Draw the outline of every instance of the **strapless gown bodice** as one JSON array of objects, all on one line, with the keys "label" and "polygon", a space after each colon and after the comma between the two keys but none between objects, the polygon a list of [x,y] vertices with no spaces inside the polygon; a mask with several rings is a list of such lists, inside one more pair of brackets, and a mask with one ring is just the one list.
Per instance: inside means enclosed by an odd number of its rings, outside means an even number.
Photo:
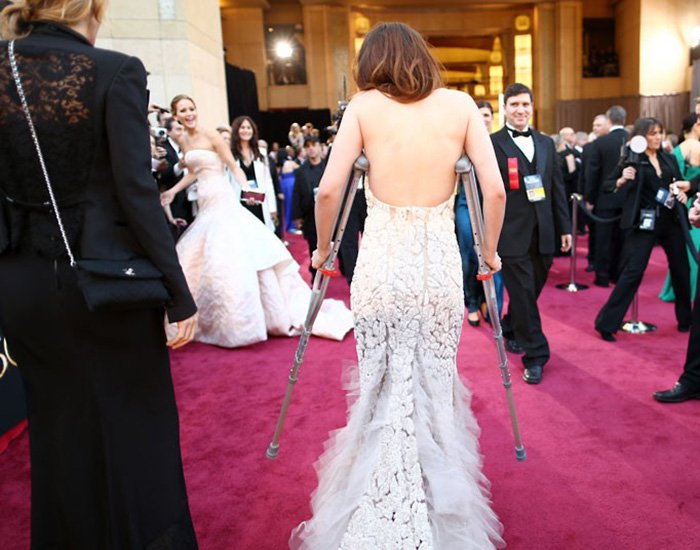
[{"label": "strapless gown bodice", "polygon": [[[259,220],[241,205],[234,189],[223,173],[223,164],[216,152],[196,149],[185,154],[188,169],[197,176],[199,212],[196,218],[177,243],[178,256],[198,308],[198,324],[195,340],[226,347],[236,347],[266,340],[268,335],[295,335],[301,331],[309,302],[311,290],[299,274],[299,265],[295,262],[282,242]],[[352,327],[352,315],[343,303],[337,300],[325,300],[313,329],[313,334],[340,341]]]}]

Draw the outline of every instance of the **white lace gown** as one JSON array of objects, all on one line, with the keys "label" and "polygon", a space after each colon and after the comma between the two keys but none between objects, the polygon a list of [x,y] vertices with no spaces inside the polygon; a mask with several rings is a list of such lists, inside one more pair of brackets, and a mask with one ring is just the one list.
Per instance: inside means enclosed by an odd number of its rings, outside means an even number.
[{"label": "white lace gown", "polygon": [[[312,292],[299,273],[299,267],[280,240],[240,203],[234,189],[224,175],[222,162],[214,151],[195,149],[186,154],[187,167],[197,175],[199,214],[177,243],[177,252],[190,289],[198,307],[198,319],[195,340],[225,347],[238,347],[266,340],[269,335],[293,336],[301,332]],[[314,335],[341,341],[353,325],[352,313],[340,300],[325,300],[313,328]]]},{"label": "white lace gown", "polygon": [[318,550],[392,550],[396,549],[447,550],[485,549],[504,546],[500,524],[489,503],[488,483],[481,471],[481,459],[477,443],[478,427],[470,408],[470,394],[457,376],[456,355],[463,322],[463,303],[461,262],[455,235],[452,199],[436,207],[394,207],[378,201],[367,188],[368,217],[352,286],[352,300],[359,365],[359,389],[350,408],[348,425],[331,436],[317,465],[319,485],[312,497],[313,518],[293,530],[289,547]]}]

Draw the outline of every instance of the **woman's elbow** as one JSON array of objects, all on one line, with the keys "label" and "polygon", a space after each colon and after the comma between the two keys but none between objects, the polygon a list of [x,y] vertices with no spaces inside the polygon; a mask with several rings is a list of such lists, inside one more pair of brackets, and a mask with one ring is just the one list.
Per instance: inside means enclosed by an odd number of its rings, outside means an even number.
[{"label": "woman's elbow", "polygon": [[503,206],[506,202],[506,193],[505,189],[502,185],[498,185],[491,188],[487,194],[484,194],[484,200],[488,201],[496,205]]},{"label": "woman's elbow", "polygon": [[317,205],[325,206],[330,204],[333,199],[333,193],[328,190],[329,189],[322,186],[318,188],[317,194],[315,200]]}]

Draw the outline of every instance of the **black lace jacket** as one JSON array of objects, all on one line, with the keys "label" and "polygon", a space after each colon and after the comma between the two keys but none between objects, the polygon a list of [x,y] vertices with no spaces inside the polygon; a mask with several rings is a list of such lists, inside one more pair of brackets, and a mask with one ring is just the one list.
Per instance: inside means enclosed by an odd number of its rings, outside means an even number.
[{"label": "black lace jacket", "polygon": [[[20,75],[69,242],[77,256],[82,258],[125,259],[148,256],[164,275],[174,302],[167,312],[172,322],[192,315],[196,310],[177,259],[174,244],[160,207],[157,187],[150,173],[150,152],[146,113],[147,97],[145,68],[138,59],[115,52],[95,48],[80,34],[55,23],[38,23],[28,37],[17,41],[15,49]],[[7,42],[0,41],[0,254],[20,249],[55,258],[65,256],[66,252],[49,200],[48,192],[10,68]]]}]

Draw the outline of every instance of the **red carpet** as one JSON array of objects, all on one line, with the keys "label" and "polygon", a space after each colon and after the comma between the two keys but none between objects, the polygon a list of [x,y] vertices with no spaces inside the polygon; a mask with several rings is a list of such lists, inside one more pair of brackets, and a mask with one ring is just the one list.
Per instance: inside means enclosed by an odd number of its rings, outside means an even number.
[{"label": "red carpet", "polygon": [[[681,372],[688,336],[677,332],[672,306],[656,299],[666,273],[664,253],[655,251],[641,291],[640,318],[659,325],[658,332],[648,335],[620,334],[615,345],[601,340],[593,330],[593,318],[610,290],[594,287],[573,295],[553,287],[568,278],[568,259],[557,259],[541,301],[544,326],[553,354],[541,386],[527,386],[521,379],[519,357],[509,354],[514,380],[514,388],[528,459],[523,463],[515,462],[512,438],[493,343],[485,326],[475,329],[465,324],[458,367],[474,394],[474,409],[482,429],[481,446],[485,459],[485,471],[492,483],[493,505],[505,527],[504,537],[511,549],[680,550],[700,548],[700,481],[696,475],[700,446],[700,401],[671,405],[656,404],[650,396],[654,390],[670,387]],[[229,350],[196,344],[173,354],[173,371],[181,414],[182,444],[191,506],[202,550],[284,550],[290,530],[309,515],[308,501],[317,481],[312,466],[329,431],[345,423],[345,400],[341,385],[342,366],[355,360],[353,338],[349,335],[342,344],[312,338],[283,436],[280,457],[274,463],[265,458],[297,340],[277,338],[245,349]],[[0,540],[4,550],[29,548],[29,478],[27,434],[22,435],[0,458]],[[348,297],[344,280],[333,280],[330,296]],[[295,240],[292,251],[303,262],[304,245]],[[591,283],[592,276],[579,270],[579,282]]]}]

